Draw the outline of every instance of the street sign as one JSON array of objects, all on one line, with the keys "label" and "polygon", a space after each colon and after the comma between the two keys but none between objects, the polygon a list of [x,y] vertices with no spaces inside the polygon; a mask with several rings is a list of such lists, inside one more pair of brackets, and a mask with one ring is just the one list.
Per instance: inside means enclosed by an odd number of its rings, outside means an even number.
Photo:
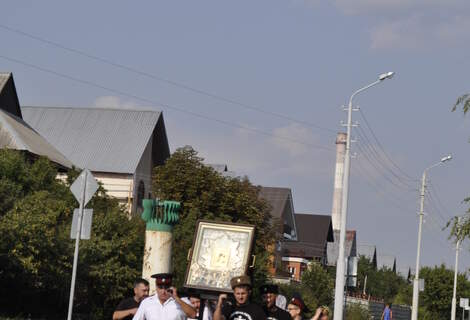
[{"label": "street sign", "polygon": [[422,292],[425,290],[425,283],[424,279],[419,279],[419,291]]},{"label": "street sign", "polygon": [[83,206],[85,206],[90,201],[92,197],[99,187],[97,182],[90,171],[88,169],[84,169],[73,183],[70,188],[71,191],[79,203],[81,203],[81,197],[83,190],[83,184],[86,183],[86,185]]},{"label": "street sign", "polygon": [[467,298],[460,298],[460,307],[463,308],[468,307],[469,305],[469,299]]},{"label": "street sign", "polygon": [[[91,230],[92,222],[93,209],[84,209],[82,219],[82,224],[80,238],[81,240],[85,239],[86,240],[90,239]],[[72,238],[70,239],[76,239],[78,224],[79,216],[80,212],[78,208],[76,208],[73,213],[73,217],[70,237]]]},{"label": "street sign", "polygon": [[358,257],[346,257],[345,260],[345,266],[347,266],[346,271],[345,269],[346,282],[346,286],[349,287],[356,287],[357,285],[357,275],[358,261]]}]

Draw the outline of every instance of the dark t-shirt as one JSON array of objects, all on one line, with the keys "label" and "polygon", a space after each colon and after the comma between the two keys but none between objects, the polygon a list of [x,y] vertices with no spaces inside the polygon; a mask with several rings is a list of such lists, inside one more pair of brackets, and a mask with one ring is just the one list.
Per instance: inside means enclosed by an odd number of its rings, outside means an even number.
[{"label": "dark t-shirt", "polygon": [[248,303],[243,305],[225,305],[222,310],[222,314],[223,314],[226,320],[267,320],[266,316],[262,308],[257,305],[253,303]]},{"label": "dark t-shirt", "polygon": [[275,307],[270,310],[268,310],[265,306],[263,309],[267,317],[267,320],[291,320],[291,317],[289,313],[288,312],[277,307]]},{"label": "dark t-shirt", "polygon": [[[130,309],[137,308],[139,307],[140,303],[136,302],[133,296],[129,298],[123,299],[117,306],[115,311],[121,311]],[[128,316],[122,319],[124,319],[125,320],[132,320],[133,316],[131,315]]]}]

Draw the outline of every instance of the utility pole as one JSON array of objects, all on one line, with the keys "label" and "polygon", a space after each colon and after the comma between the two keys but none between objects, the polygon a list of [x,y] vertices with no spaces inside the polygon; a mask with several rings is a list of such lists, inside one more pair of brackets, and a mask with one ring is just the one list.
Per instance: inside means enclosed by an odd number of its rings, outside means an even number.
[{"label": "utility pole", "polygon": [[417,320],[418,314],[419,285],[420,258],[421,248],[422,227],[424,212],[424,202],[426,186],[426,176],[428,170],[441,164],[452,159],[452,155],[447,155],[449,156],[444,157],[437,163],[430,166],[423,171],[422,179],[421,183],[420,204],[419,218],[418,235],[417,253],[416,260],[416,268],[415,277],[413,283],[413,289],[412,312],[412,320]]},{"label": "utility pole", "polygon": [[461,217],[457,217],[457,236],[456,249],[456,253],[454,271],[454,276],[453,295],[452,299],[451,316],[451,320],[455,320],[456,316],[456,294],[457,286],[458,266],[459,249],[460,243],[460,225]]},{"label": "utility pole", "polygon": [[357,94],[383,81],[392,77],[394,73],[393,72],[389,72],[380,75],[378,80],[356,91],[351,95],[348,106],[347,126],[346,148],[345,152],[344,165],[343,188],[341,211],[340,236],[338,257],[336,269],[335,293],[334,308],[334,320],[343,320],[345,276],[345,247],[346,229],[349,187],[350,165],[351,134],[352,122],[353,100]]}]

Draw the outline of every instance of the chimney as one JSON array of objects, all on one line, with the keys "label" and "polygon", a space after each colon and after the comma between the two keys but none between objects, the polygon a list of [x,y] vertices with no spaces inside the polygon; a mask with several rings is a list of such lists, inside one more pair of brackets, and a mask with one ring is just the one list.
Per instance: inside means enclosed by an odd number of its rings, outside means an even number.
[{"label": "chimney", "polygon": [[342,197],[343,189],[343,182],[344,162],[346,145],[346,141],[347,133],[338,133],[336,140],[336,164],[335,169],[334,188],[332,208],[332,220],[333,230],[340,230],[341,218]]}]

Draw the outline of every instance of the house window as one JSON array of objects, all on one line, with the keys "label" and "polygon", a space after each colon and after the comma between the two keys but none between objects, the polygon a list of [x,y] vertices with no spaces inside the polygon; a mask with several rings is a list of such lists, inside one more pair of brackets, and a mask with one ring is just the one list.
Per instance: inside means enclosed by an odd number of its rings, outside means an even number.
[{"label": "house window", "polygon": [[143,206],[142,204],[144,196],[145,196],[145,185],[143,181],[141,180],[140,180],[138,185],[137,192],[137,206],[138,208],[142,208]]},{"label": "house window", "polygon": [[290,267],[289,265],[288,270],[291,276],[291,278],[295,278],[295,276],[296,268],[294,267]]}]

